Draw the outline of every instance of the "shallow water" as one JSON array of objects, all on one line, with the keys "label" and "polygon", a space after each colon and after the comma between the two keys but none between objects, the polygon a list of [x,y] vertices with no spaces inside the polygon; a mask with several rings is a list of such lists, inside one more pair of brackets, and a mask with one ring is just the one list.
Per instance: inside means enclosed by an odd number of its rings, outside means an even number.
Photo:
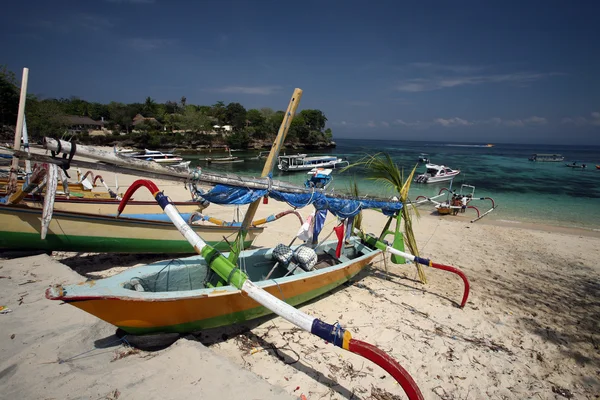
[{"label": "shallow water", "polygon": [[[443,143],[403,141],[372,141],[340,139],[336,149],[318,152],[314,154],[335,154],[352,162],[356,162],[365,155],[385,151],[389,153],[397,164],[407,173],[417,164],[419,153],[427,153],[432,163],[441,164],[462,171],[452,184],[453,189],[459,189],[462,183],[476,186],[475,197],[492,197],[500,207],[485,218],[514,221],[550,223],[554,225],[600,229],[600,171],[595,168],[596,164],[600,165],[600,146],[564,146],[497,144],[493,147],[486,147],[485,144]],[[259,151],[244,152],[239,151],[232,154],[245,159],[242,163],[215,165],[202,161],[209,153],[183,156],[187,160],[208,170],[230,172],[237,174],[259,176],[265,160],[251,160]],[[385,188],[381,184],[367,179],[364,171],[356,169],[342,174],[335,170],[333,188],[337,191],[346,191],[353,176],[357,178],[362,192],[380,196],[392,196],[394,192]],[[418,195],[433,196],[443,187],[449,187],[450,181],[434,184],[412,184],[409,197],[414,200]],[[273,173],[275,179],[302,184],[306,178],[306,172],[286,173],[277,170]],[[534,153],[563,154],[565,162],[532,162],[527,159]],[[564,166],[574,161],[587,164],[587,169],[573,169]],[[489,208],[489,201],[472,202],[483,212]],[[417,173],[425,172],[425,164],[418,164]],[[220,152],[213,152],[211,156],[221,156]]]}]

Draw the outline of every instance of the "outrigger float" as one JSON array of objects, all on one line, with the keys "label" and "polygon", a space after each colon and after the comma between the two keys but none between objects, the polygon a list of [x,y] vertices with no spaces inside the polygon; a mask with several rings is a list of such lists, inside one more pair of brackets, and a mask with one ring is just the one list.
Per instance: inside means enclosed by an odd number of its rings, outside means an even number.
[{"label": "outrigger float", "polygon": [[[433,204],[440,215],[448,215],[457,213],[467,209],[474,209],[478,216],[469,222],[473,223],[484,217],[493,211],[498,207],[495,201],[490,197],[475,197],[475,186],[462,184],[459,192],[458,193],[447,188],[441,188],[437,195],[432,197],[418,196],[412,204],[415,207],[425,204]],[[481,214],[479,208],[469,204],[473,201],[491,201],[491,208]],[[446,195],[446,201],[439,201],[437,200]],[[454,195],[451,200],[450,194]],[[452,199],[456,201],[454,205]]]}]

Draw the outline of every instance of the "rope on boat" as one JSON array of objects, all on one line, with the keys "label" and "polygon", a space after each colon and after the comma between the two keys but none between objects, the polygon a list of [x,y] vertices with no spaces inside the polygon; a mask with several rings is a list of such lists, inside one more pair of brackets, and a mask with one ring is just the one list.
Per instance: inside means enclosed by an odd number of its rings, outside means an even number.
[{"label": "rope on boat", "polygon": [[345,330],[338,324],[332,325],[311,316],[297,309],[267,292],[255,284],[230,261],[217,251],[207,244],[194,232],[155,184],[149,180],[137,180],[127,190],[118,208],[118,214],[120,215],[126,204],[136,190],[143,186],[151,192],[155,199],[180,232],[194,248],[198,254],[202,255],[213,270],[230,284],[241,290],[254,300],[295,325],[337,346],[366,358],[380,366],[393,376],[401,386],[410,400],[424,400],[423,396],[415,382],[405,369],[395,360],[377,347],[352,338],[351,333]]}]

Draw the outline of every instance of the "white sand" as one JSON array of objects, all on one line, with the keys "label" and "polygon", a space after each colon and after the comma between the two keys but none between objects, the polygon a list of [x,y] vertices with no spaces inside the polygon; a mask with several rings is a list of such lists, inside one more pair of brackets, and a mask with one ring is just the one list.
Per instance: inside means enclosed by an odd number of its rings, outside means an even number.
[{"label": "white sand", "polygon": [[[389,275],[384,274],[382,262],[364,273],[356,282],[301,308],[305,311],[330,323],[338,321],[358,339],[373,343],[392,354],[411,374],[427,399],[562,399],[569,392],[577,399],[595,399],[600,391],[600,265],[600,236],[597,232],[536,226],[500,226],[481,221],[470,225],[465,217],[433,216],[424,208],[415,229],[422,254],[436,261],[461,268],[471,280],[471,296],[464,310],[455,307],[462,297],[462,281],[450,273],[426,268],[428,284],[416,283],[414,265],[389,265]],[[182,339],[170,348],[158,352],[133,354],[112,362],[122,345],[95,351],[60,365],[56,362],[114,340],[114,328],[72,307],[43,299],[44,288],[53,283],[72,283],[85,279],[52,259],[60,260],[86,277],[106,276],[135,264],[154,260],[147,256],[104,256],[61,254],[0,261],[0,305],[6,305],[14,311],[0,317],[0,398],[114,398],[114,390],[120,391],[120,398],[254,398],[286,398],[277,386],[293,397],[305,394],[308,399],[331,398],[385,399],[406,398],[397,384],[382,370],[363,359],[298,330],[280,318],[202,333],[198,338],[212,350],[206,350],[197,341]],[[289,241],[300,225],[294,216],[288,216],[270,225],[255,243],[262,246]],[[365,212],[366,230],[379,233],[385,219],[380,213]],[[182,185],[158,183],[175,201],[187,198]],[[230,220],[234,214],[233,208],[210,206],[205,213]],[[287,208],[271,200],[269,205],[260,207],[257,218]],[[119,176],[121,189],[134,180]],[[332,229],[334,221],[329,218],[324,235]],[[109,186],[113,181],[109,174],[102,173]],[[140,190],[135,198],[151,198]],[[265,379],[260,380],[244,368]]]}]

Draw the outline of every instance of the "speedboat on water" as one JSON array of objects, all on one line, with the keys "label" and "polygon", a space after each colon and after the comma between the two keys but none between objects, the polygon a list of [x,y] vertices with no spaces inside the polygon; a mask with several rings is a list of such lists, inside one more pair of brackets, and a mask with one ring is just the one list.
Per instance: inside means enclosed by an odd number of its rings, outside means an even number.
[{"label": "speedboat on water", "polygon": [[453,170],[450,168],[443,165],[430,164],[426,164],[427,169],[425,173],[417,176],[414,181],[418,183],[434,183],[452,180],[455,177],[460,173],[460,170]]},{"label": "speedboat on water", "polygon": [[156,162],[160,164],[177,164],[183,162],[183,158],[182,158],[171,153],[164,153],[160,151],[155,150],[151,150],[145,149],[143,153],[129,155],[129,157],[148,161],[152,161]]},{"label": "speedboat on water", "polygon": [[318,168],[314,168],[308,172],[309,178],[305,182],[305,187],[310,188],[325,189],[332,181],[332,170],[330,169]]},{"label": "speedboat on water", "polygon": [[428,154],[424,153],[421,153],[418,159],[420,163],[430,163],[430,159],[428,158]]},{"label": "speedboat on water", "polygon": [[565,164],[566,167],[574,168],[578,168],[585,169],[587,167],[586,164],[578,164],[578,162],[576,161],[570,164]]}]

